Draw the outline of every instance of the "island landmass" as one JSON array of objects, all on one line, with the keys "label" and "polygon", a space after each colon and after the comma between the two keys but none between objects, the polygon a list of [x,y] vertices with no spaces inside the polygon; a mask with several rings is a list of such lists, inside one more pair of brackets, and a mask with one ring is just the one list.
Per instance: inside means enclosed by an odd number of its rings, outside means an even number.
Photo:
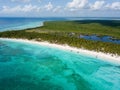
[{"label": "island landmass", "polygon": [[40,27],[26,29],[24,30],[10,31],[0,32],[0,38],[9,38],[24,39],[33,40],[41,42],[43,41],[47,41],[51,43],[63,45],[68,45],[72,47],[80,48],[92,51],[107,53],[120,56],[120,44],[116,44],[111,42],[105,42],[92,40],[88,40],[81,38],[80,39],[80,35],[95,35],[99,37],[107,36],[111,36],[112,38],[110,39],[115,40],[120,40],[120,21],[118,20],[82,20],[80,21],[48,21],[44,22],[44,25]]}]

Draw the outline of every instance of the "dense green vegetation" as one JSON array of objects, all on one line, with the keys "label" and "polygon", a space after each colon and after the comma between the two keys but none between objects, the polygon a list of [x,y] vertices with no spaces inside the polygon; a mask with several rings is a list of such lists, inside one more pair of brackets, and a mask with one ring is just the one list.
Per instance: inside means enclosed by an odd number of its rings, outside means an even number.
[{"label": "dense green vegetation", "polygon": [[79,34],[94,34],[102,36],[100,35],[106,35],[114,37],[120,39],[120,21],[118,20],[119,21],[113,20],[84,20],[82,21],[53,21],[45,22],[43,27],[37,28],[31,31],[41,32],[39,33],[54,32],[73,32]]},{"label": "dense green vegetation", "polygon": [[116,54],[120,55],[120,46],[119,44],[107,43],[96,41],[92,41],[81,39],[74,37],[72,37],[64,36],[60,34],[60,35],[57,33],[45,33],[29,32],[24,31],[26,30],[23,30],[19,31],[10,31],[2,32],[0,33],[0,37],[15,38],[19,38],[32,40],[33,39],[39,41],[48,41],[52,43],[63,44],[68,44],[68,45],[80,48],[84,48],[85,49],[99,51],[107,53]]},{"label": "dense green vegetation", "polygon": [[103,35],[107,35],[112,36],[116,38],[120,39],[120,21],[108,20],[109,21],[99,20],[100,21],[96,20],[91,21],[86,20],[82,21],[59,21],[45,22],[44,25],[45,26],[29,29],[17,31],[12,31],[0,32],[0,37],[11,38],[19,38],[32,40],[33,39],[39,41],[48,41],[52,43],[63,44],[67,44],[74,47],[83,48],[85,49],[99,51],[107,53],[116,54],[120,55],[120,46],[119,44],[109,43],[102,42],[98,41],[92,41],[79,38],[77,37],[81,34],[91,35],[95,34],[100,36]]}]

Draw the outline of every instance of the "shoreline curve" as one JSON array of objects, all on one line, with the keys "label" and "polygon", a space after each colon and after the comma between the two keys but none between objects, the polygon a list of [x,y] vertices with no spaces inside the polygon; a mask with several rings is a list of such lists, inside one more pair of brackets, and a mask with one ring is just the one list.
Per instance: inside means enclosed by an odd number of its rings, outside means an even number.
[{"label": "shoreline curve", "polygon": [[80,48],[72,47],[71,47],[67,45],[62,45],[51,43],[50,43],[47,41],[40,42],[33,40],[23,39],[9,38],[0,38],[0,40],[8,40],[18,42],[28,43],[41,45],[50,47],[54,48],[63,49],[61,50],[66,50],[78,53],[79,54],[87,55],[88,56],[99,59],[105,60],[112,63],[119,64],[120,64],[120,56],[107,53],[92,51]]}]

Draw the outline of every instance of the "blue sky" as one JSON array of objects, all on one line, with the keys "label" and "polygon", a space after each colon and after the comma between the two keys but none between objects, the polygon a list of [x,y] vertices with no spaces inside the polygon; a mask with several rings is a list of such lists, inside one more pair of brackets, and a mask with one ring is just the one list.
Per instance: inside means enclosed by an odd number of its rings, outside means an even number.
[{"label": "blue sky", "polygon": [[120,17],[120,0],[0,0],[0,17],[68,17],[66,16],[71,17]]}]

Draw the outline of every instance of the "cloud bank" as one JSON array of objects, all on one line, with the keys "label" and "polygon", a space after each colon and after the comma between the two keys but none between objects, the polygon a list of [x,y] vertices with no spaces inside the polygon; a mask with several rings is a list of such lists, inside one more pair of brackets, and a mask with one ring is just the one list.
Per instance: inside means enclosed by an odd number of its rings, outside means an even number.
[{"label": "cloud bank", "polygon": [[72,12],[74,11],[79,12],[84,10],[85,12],[85,10],[90,11],[102,11],[100,10],[104,11],[108,10],[111,11],[109,10],[114,11],[120,11],[120,2],[116,1],[115,3],[115,1],[110,3],[104,0],[97,0],[93,2],[90,2],[90,0],[73,0],[66,3],[62,6],[63,5],[55,5],[54,2],[49,2],[42,4],[44,1],[45,0],[35,0],[33,1],[38,3],[40,4],[31,3],[32,0],[10,0],[13,4],[18,2],[25,3],[23,4],[18,4],[20,3],[13,5],[5,5],[1,6],[0,14],[1,13],[5,13],[9,14],[8,13],[12,14],[17,13],[31,13],[36,12],[34,13],[49,12],[54,13],[65,12],[63,13],[68,12]]}]

